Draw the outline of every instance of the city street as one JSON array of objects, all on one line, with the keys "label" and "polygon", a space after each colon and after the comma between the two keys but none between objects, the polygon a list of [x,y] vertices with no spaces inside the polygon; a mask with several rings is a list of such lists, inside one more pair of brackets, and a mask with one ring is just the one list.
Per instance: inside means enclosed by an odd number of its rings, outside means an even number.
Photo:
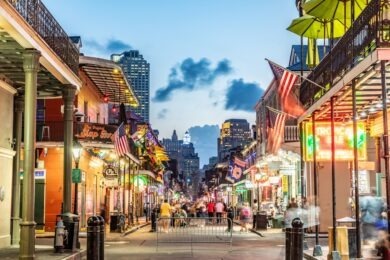
[{"label": "city street", "polygon": [[[123,237],[120,233],[111,233],[107,235],[105,245],[105,259],[116,259],[114,260],[124,259],[203,259],[284,259],[284,233],[279,229],[262,232],[264,238],[255,233],[241,233],[239,226],[234,225],[232,248],[227,244],[215,243],[193,244],[191,255],[191,244],[187,243],[180,244],[176,243],[169,244],[160,242],[158,251],[157,252],[156,233],[150,231],[149,225]],[[41,238],[37,240],[37,245],[51,245],[53,240],[50,238]],[[82,249],[86,249],[86,238],[80,238],[81,245]],[[165,235],[162,239],[168,240],[169,238]]]}]

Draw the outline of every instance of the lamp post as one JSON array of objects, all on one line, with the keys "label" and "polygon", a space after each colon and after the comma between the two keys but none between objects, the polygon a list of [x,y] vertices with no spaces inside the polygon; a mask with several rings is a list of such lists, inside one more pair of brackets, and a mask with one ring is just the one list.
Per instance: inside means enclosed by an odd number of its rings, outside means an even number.
[{"label": "lamp post", "polygon": [[[79,175],[80,174],[79,165],[80,155],[81,157],[82,146],[76,141],[73,146],[73,150],[72,151],[75,164],[76,172],[77,170]],[[81,178],[81,176],[79,176],[79,180],[74,180],[75,186],[74,206],[74,214],[77,215],[78,215],[78,183]]]}]

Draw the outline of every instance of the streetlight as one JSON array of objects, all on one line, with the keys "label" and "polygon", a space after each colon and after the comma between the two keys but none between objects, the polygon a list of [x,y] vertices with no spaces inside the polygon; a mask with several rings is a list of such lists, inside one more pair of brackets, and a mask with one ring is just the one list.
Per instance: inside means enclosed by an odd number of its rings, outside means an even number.
[{"label": "streetlight", "polygon": [[79,162],[81,155],[82,147],[79,142],[76,141],[73,146],[73,151],[72,149],[73,156],[75,163],[76,174],[78,174],[78,177],[74,179],[75,187],[74,206],[74,214],[77,215],[78,215],[78,184],[81,180],[81,172],[79,168]]}]

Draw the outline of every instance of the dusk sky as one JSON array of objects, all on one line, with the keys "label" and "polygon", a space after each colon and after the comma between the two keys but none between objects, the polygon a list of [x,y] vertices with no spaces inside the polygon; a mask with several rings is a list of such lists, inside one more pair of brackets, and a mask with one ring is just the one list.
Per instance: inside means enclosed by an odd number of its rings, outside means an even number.
[{"label": "dusk sky", "polygon": [[113,53],[119,53],[131,49],[139,50],[151,65],[151,113],[150,120],[153,128],[160,130],[160,138],[171,136],[173,129],[177,130],[180,139],[186,130],[194,126],[215,125],[220,126],[224,120],[231,118],[246,118],[251,124],[255,124],[255,114],[253,107],[272,78],[272,74],[267,63],[264,59],[268,58],[285,66],[287,64],[292,44],[299,44],[299,38],[286,30],[292,19],[296,18],[298,14],[293,0],[120,0],[113,1],[100,0],[45,0],[43,1],[69,35],[78,35],[82,37],[83,47],[81,51],[86,55],[107,58]]}]

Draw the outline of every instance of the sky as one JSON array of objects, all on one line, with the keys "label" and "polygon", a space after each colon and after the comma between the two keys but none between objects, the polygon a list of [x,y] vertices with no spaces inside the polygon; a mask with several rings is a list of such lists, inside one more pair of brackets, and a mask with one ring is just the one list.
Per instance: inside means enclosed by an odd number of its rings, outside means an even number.
[{"label": "sky", "polygon": [[[203,134],[208,135],[211,126],[220,126],[228,118],[243,118],[248,120],[250,124],[255,124],[255,112],[253,108],[272,79],[272,73],[265,58],[287,66],[292,44],[299,44],[299,37],[285,30],[292,20],[298,16],[294,0],[118,0],[114,1],[100,0],[42,0],[68,34],[81,36],[83,45],[81,52],[88,56],[94,56],[109,59],[111,53],[119,53],[131,49],[137,49],[150,64],[151,70],[150,82],[151,86],[150,121],[153,129],[158,129],[162,138],[171,137],[173,130],[177,131],[180,139],[188,129],[205,130]],[[209,159],[201,156],[201,166]],[[208,149],[216,149],[216,143]]]}]

